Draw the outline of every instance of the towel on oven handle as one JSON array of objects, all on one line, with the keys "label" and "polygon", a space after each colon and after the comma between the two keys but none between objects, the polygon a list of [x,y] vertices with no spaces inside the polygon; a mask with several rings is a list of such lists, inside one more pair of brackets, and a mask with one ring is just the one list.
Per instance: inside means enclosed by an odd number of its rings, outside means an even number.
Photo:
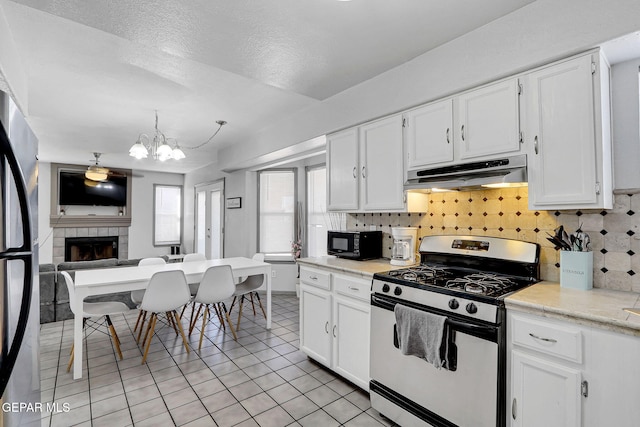
[{"label": "towel on oven handle", "polygon": [[[396,304],[394,309],[399,345],[402,354],[407,355],[412,355],[424,359],[439,369],[445,364],[446,356],[446,350],[444,360],[441,356],[441,348],[443,344],[443,337],[445,333],[445,325],[446,317],[423,311],[399,304]],[[445,343],[449,340],[444,340]]]}]

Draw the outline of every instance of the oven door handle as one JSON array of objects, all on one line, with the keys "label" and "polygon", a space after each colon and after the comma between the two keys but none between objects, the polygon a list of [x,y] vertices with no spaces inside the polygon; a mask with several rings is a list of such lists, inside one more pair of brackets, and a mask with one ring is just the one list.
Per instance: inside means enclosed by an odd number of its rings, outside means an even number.
[{"label": "oven door handle", "polygon": [[[420,310],[444,316],[446,317],[446,323],[455,330],[461,332],[492,341],[497,343],[497,327],[492,325],[485,325],[472,323],[457,319],[452,317],[450,314],[424,306],[415,307],[415,305],[407,302],[402,305],[417,308]],[[373,307],[377,307],[394,312],[395,304],[402,304],[402,303],[376,296],[375,294],[371,294],[371,304]]]}]

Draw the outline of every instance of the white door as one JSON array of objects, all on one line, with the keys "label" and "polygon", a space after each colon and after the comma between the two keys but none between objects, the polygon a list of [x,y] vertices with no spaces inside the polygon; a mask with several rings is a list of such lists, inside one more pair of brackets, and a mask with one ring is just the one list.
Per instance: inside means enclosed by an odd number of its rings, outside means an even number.
[{"label": "white door", "polygon": [[302,283],[300,287],[300,349],[312,358],[330,368],[331,366],[331,293]]},{"label": "white door", "polygon": [[512,351],[512,401],[508,410],[511,415],[511,426],[546,427],[552,426],[563,427],[581,426],[581,399],[580,390],[581,374],[578,370],[522,353],[518,351]]},{"label": "white door", "polygon": [[[370,377],[369,371],[370,331],[370,304],[346,297],[336,296],[333,300],[333,324],[331,332],[333,337],[333,369],[337,372],[363,389],[368,390]],[[357,287],[357,282],[352,288]]]},{"label": "white door", "polygon": [[544,209],[548,206],[570,208],[596,206],[598,189],[596,165],[596,142],[594,118],[594,98],[591,54],[579,58],[542,69],[529,75],[529,88],[524,92],[528,99],[528,142],[532,145],[528,165],[530,189],[529,194],[529,209]]},{"label": "white door", "polygon": [[403,187],[404,179],[402,129],[402,115],[397,115],[363,125],[359,129],[361,189],[361,207],[365,210],[373,211],[398,210],[404,209],[404,198]]},{"label": "white door", "polygon": [[224,213],[223,209],[224,189],[224,181],[219,181],[212,184],[202,185],[196,186],[196,207],[195,212],[196,216],[195,223],[196,234],[195,239],[195,252],[202,253],[209,259],[217,259],[223,257],[224,230]]},{"label": "white door", "polygon": [[460,159],[469,159],[478,157],[516,152],[520,150],[518,79],[512,79],[465,93],[457,98],[456,131],[456,143],[460,150]]},{"label": "white door", "polygon": [[328,136],[327,141],[327,172],[328,176],[327,181],[328,185],[327,194],[327,210],[358,210],[359,187],[358,134],[357,128],[352,128],[342,132]]},{"label": "white door", "polygon": [[417,169],[428,165],[453,161],[454,156],[453,143],[453,126],[452,99],[446,99],[410,111],[405,114],[406,121],[404,130],[406,139],[407,165],[408,170]]}]

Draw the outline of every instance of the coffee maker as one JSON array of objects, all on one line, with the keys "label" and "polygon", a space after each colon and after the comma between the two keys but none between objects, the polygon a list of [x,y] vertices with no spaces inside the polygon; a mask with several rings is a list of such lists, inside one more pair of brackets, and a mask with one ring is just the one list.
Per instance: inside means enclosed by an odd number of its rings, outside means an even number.
[{"label": "coffee maker", "polygon": [[416,262],[415,259],[417,236],[417,227],[391,227],[391,234],[394,240],[392,248],[392,254],[390,263],[393,265],[402,266],[412,265]]}]

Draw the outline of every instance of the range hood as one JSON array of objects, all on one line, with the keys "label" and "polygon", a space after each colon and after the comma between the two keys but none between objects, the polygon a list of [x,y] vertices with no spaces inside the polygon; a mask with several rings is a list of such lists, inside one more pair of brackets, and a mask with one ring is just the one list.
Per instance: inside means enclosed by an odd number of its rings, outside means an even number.
[{"label": "range hood", "polygon": [[457,164],[448,166],[409,171],[407,180],[404,186],[405,190],[437,191],[435,189],[452,190],[471,190],[486,189],[487,187],[516,186],[525,186],[527,181],[526,166],[526,154],[517,156],[507,157],[475,162]]}]

